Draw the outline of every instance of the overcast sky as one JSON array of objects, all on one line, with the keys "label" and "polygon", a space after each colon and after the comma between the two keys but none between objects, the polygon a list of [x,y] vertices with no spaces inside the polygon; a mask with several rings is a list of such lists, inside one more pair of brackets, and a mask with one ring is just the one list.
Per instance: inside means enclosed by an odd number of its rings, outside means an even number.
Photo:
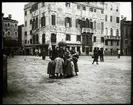
[{"label": "overcast sky", "polygon": [[[24,5],[28,3],[26,2],[6,2],[4,3],[3,1],[2,6],[2,13],[4,13],[4,17],[6,17],[9,15],[7,14],[12,14],[12,19],[17,20],[19,22],[18,25],[24,24],[24,12],[23,8],[24,10]],[[127,17],[127,20],[132,20],[131,13],[131,2],[120,2],[120,15],[124,15],[122,16]]]}]

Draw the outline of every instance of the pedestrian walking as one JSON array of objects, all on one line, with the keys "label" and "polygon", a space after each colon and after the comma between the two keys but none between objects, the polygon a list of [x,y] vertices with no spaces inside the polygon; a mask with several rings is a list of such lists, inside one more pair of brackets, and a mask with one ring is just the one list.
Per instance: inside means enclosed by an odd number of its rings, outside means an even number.
[{"label": "pedestrian walking", "polygon": [[95,61],[98,65],[98,57],[99,53],[97,49],[95,47],[94,51],[93,58],[94,59],[92,64],[94,64]]},{"label": "pedestrian walking", "polygon": [[39,56],[41,56],[41,49],[38,50]]},{"label": "pedestrian walking", "polygon": [[46,56],[46,52],[44,48],[42,51],[42,59],[45,60]]},{"label": "pedestrian walking", "polygon": [[35,49],[35,53],[37,57],[38,55],[38,49]]},{"label": "pedestrian walking", "polygon": [[118,58],[120,58],[120,49],[118,49]]},{"label": "pedestrian walking", "polygon": [[103,62],[104,62],[104,58],[103,49],[101,48],[99,52],[100,57],[100,61]]},{"label": "pedestrian walking", "polygon": [[57,76],[58,79],[59,73],[61,78],[63,75],[63,71],[64,61],[62,57],[62,55],[59,55],[59,57],[58,55],[56,59],[55,57],[55,73]]}]

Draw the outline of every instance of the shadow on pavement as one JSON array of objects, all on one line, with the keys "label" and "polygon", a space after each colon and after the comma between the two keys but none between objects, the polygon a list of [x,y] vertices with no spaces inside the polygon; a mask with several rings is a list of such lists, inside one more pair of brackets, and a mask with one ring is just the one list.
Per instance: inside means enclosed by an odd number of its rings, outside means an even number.
[{"label": "shadow on pavement", "polygon": [[[8,97],[6,96],[10,97],[8,96],[14,96],[14,97],[25,92],[25,90],[23,89],[19,89],[19,88],[15,86],[13,87],[8,87],[7,91],[4,95],[3,97]],[[16,88],[15,89],[15,87],[16,87]]]}]

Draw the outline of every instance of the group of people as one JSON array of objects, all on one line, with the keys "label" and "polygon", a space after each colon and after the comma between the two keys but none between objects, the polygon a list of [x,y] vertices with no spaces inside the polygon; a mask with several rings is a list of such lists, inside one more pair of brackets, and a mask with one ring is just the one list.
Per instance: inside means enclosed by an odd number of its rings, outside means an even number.
[{"label": "group of people", "polygon": [[92,55],[93,60],[92,64],[94,64],[95,61],[97,65],[98,63],[98,59],[100,55],[100,61],[103,62],[104,62],[104,58],[103,49],[98,50],[100,49],[95,47],[94,50],[93,57]]},{"label": "group of people", "polygon": [[48,63],[47,72],[49,74],[49,78],[66,78],[74,76],[74,75],[78,75],[77,72],[79,72],[78,66],[78,62],[77,64],[79,56],[78,55],[74,50],[70,51],[65,47],[57,47],[50,50],[49,58],[52,60]]}]

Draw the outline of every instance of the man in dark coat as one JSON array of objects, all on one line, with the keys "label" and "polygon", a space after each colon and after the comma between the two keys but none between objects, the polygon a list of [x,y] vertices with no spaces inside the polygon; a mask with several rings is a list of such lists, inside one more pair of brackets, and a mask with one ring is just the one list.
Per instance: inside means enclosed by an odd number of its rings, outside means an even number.
[{"label": "man in dark coat", "polygon": [[95,48],[94,51],[93,57],[94,59],[92,64],[94,64],[95,61],[98,65],[98,57],[99,53],[98,49]]},{"label": "man in dark coat", "polygon": [[103,55],[104,57],[103,53],[103,49],[101,47],[100,52],[100,61],[103,62],[104,62],[104,60]]}]

